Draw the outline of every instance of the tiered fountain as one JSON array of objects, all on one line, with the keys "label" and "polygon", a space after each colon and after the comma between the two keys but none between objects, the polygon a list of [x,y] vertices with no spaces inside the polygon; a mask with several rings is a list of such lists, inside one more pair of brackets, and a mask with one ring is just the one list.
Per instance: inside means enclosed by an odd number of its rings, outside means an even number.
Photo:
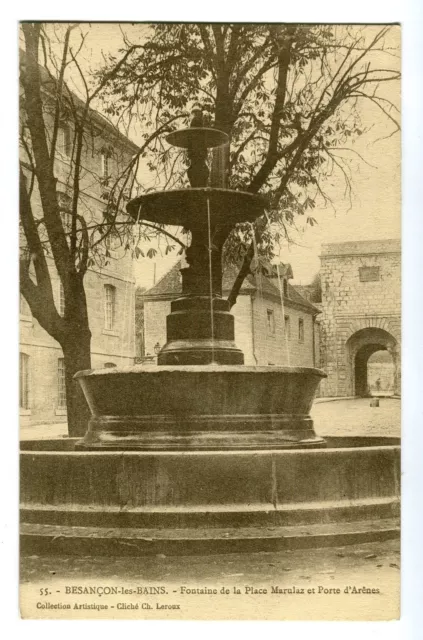
[{"label": "tiered fountain", "polygon": [[182,270],[182,297],[173,301],[167,321],[167,342],[158,356],[158,365],[84,371],[77,374],[92,413],[87,433],[80,443],[67,441],[67,451],[57,452],[58,443],[50,440],[49,451],[40,451],[39,443],[27,443],[21,466],[23,544],[41,551],[48,540],[59,551],[80,550],[97,553],[149,553],[166,547],[167,552],[279,548],[291,543],[306,545],[331,543],[336,536],[344,541],[396,535],[399,491],[399,449],[397,439],[324,439],[316,435],[309,414],[319,382],[326,374],[315,368],[244,366],[243,354],[235,345],[234,320],[227,301],[222,298],[222,247],[231,230],[241,221],[253,221],[264,213],[265,200],[259,195],[208,186],[207,150],[227,143],[227,135],[215,129],[193,126],[166,136],[169,143],[186,149],[191,163],[188,172],[191,188],[146,194],[127,204],[131,217],[169,225],[181,225],[191,232],[192,243],[186,253],[188,267]]},{"label": "tiered fountain", "polygon": [[227,237],[236,224],[243,221],[251,222],[264,213],[265,201],[261,196],[222,188],[208,188],[207,150],[227,143],[227,135],[215,129],[192,127],[172,133],[166,137],[170,143],[186,149],[191,163],[187,173],[192,188],[151,193],[131,201],[127,208],[132,217],[169,225],[180,225],[191,232],[191,243],[186,252],[187,268],[182,269],[182,297],[172,302],[170,314],[167,318],[167,342],[158,355],[158,367],[136,367],[131,370],[81,372],[78,376],[93,415],[88,432],[81,446],[87,449],[195,450],[272,449],[323,446],[325,441],[315,435],[309,412],[319,382],[325,374],[317,369],[276,367],[245,367],[243,354],[235,345],[234,322],[227,300],[222,299],[222,248]]}]

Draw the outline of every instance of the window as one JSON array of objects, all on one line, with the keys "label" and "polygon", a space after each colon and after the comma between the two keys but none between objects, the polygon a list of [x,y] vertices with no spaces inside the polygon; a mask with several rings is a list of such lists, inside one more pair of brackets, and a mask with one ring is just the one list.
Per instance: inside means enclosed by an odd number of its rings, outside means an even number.
[{"label": "window", "polygon": [[274,311],[270,309],[267,309],[267,326],[268,334],[270,335],[274,335],[275,333],[275,324]]},{"label": "window", "polygon": [[291,335],[290,324],[290,318],[289,316],[285,316],[284,319],[284,326],[285,334],[288,339],[290,339]]},{"label": "window", "polygon": [[301,318],[299,318],[298,323],[298,339],[300,342],[304,342],[304,320]]},{"label": "window", "polygon": [[58,369],[57,373],[58,389],[58,408],[63,409],[61,408],[66,408],[66,388],[65,373],[65,369],[64,358],[58,358]]},{"label": "window", "polygon": [[71,154],[71,146],[70,131],[68,125],[61,125],[58,129],[56,147],[57,151],[61,154],[69,158]]},{"label": "window", "polygon": [[59,315],[63,317],[65,312],[65,299],[63,285],[61,281],[62,280],[59,280],[58,285],[58,309]]},{"label": "window", "polygon": [[108,285],[104,285],[104,292],[105,296],[104,301],[104,308],[105,322],[104,327],[108,330],[113,330],[115,321],[115,287]]},{"label": "window", "polygon": [[29,355],[20,352],[20,409],[30,409],[29,394]]},{"label": "window", "polygon": [[115,368],[116,366],[116,364],[112,362],[107,362],[104,364],[104,368]]},{"label": "window", "polygon": [[283,282],[283,293],[285,297],[288,297],[288,283],[286,279],[284,277]]},{"label": "window", "polygon": [[364,282],[377,281],[380,279],[380,268],[376,266],[377,267],[359,267],[359,278],[360,282]]},{"label": "window", "polygon": [[107,152],[103,151],[101,155],[101,169],[102,177],[107,179],[110,175],[110,154]]}]

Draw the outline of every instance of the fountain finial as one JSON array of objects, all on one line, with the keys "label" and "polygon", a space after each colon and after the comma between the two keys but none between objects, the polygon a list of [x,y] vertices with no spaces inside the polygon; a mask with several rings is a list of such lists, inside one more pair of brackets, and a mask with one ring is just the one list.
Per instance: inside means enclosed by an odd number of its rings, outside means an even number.
[{"label": "fountain finial", "polygon": [[[191,139],[190,144],[187,148],[187,154],[190,164],[187,173],[191,187],[206,187],[210,172],[207,163],[207,146],[205,136],[199,136]],[[200,104],[194,104],[192,111],[193,117],[190,126],[191,129],[203,129],[203,112]]]},{"label": "fountain finial", "polygon": [[187,172],[191,187],[196,188],[202,188],[207,187],[208,178],[210,172],[206,162],[208,149],[222,146],[228,142],[228,138],[227,134],[217,129],[205,126],[207,120],[211,118],[204,117],[203,110],[199,103],[195,103],[192,108],[192,117],[189,128],[175,131],[166,136],[167,141],[174,146],[180,147],[186,149],[190,165]]},{"label": "fountain finial", "polygon": [[193,117],[191,122],[190,125],[191,128],[203,127],[204,123],[203,116],[203,112],[202,108],[200,104],[197,103],[193,105],[192,111],[192,115]]}]

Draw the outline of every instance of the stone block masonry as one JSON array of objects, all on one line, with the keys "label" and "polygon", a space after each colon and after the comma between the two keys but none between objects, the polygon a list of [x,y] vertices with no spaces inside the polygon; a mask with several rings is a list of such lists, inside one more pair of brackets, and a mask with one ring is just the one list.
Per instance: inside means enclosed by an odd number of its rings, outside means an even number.
[{"label": "stone block masonry", "polygon": [[328,379],[322,383],[322,394],[328,396],[366,395],[369,391],[367,376],[367,362],[372,353],[385,349],[391,354],[394,367],[394,393],[399,395],[401,374],[400,361],[401,339],[401,248],[399,239],[389,240],[339,243],[323,245],[321,257],[322,308],[320,357],[322,366],[328,374]]}]

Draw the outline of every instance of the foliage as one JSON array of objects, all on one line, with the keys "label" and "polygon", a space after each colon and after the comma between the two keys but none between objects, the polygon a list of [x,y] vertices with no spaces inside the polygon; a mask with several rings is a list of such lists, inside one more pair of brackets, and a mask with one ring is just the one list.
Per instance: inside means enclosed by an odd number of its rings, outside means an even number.
[{"label": "foliage", "polygon": [[[229,187],[267,195],[270,204],[266,220],[257,221],[255,232],[262,253],[269,259],[280,239],[289,237],[289,228],[298,216],[305,216],[308,224],[315,225],[314,209],[320,203],[328,204],[330,200],[325,191],[325,179],[337,169],[345,179],[347,195],[351,188],[347,154],[353,141],[370,129],[361,119],[361,103],[366,100],[376,105],[390,128],[389,136],[399,129],[396,115],[397,109],[384,90],[385,85],[400,79],[395,46],[390,45],[391,27],[343,27],[319,25],[237,24],[153,24],[137,32],[123,33],[124,45],[118,54],[127,58],[101,93],[108,114],[129,128],[136,121],[147,139],[150,132],[176,115],[185,115],[194,103],[201,102],[205,111],[210,113],[215,126],[230,135],[230,148],[227,158],[227,183]],[[170,149],[158,137],[146,156],[146,164],[153,177],[153,187],[177,187],[184,184],[184,159],[180,151]],[[227,242],[226,259],[235,262],[244,255],[244,277],[252,257],[251,228],[242,224]],[[102,81],[115,67],[118,57],[110,55],[97,77]],[[231,300],[237,299],[235,289]]]}]

